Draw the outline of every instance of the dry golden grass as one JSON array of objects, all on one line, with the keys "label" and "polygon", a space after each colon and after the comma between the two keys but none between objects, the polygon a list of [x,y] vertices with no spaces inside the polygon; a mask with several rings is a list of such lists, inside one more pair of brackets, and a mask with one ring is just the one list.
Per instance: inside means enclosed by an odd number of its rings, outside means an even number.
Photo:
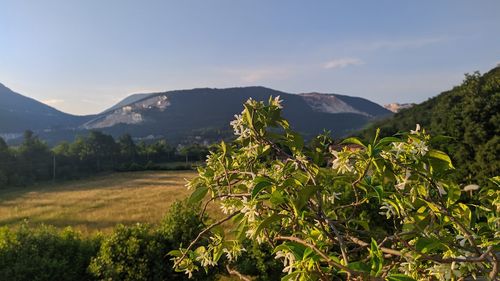
[{"label": "dry golden grass", "polygon": [[93,177],[89,179],[42,185],[26,188],[0,190],[0,226],[16,227],[25,220],[29,221],[30,225],[45,224],[60,227],[70,226],[86,234],[93,233],[97,231],[110,232],[115,225],[120,223],[128,225],[136,223],[156,223],[161,220],[173,202],[186,198],[190,193],[185,186],[186,180],[195,177],[195,172],[187,171],[147,171],[145,172],[137,172],[117,173]]}]

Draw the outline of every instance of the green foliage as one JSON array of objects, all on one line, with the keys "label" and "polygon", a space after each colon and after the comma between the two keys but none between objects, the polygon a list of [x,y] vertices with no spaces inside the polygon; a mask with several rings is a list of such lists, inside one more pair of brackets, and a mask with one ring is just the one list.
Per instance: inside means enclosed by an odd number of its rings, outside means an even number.
[{"label": "green foliage", "polygon": [[162,245],[156,240],[149,227],[139,224],[132,227],[118,226],[112,235],[104,240],[96,258],[93,258],[89,269],[99,280],[132,280],[136,281],[145,280],[162,280],[165,276],[161,269],[162,267]]},{"label": "green foliage", "polygon": [[284,275],[282,271],[283,267],[282,263],[272,255],[272,248],[268,245],[264,244],[258,245],[250,240],[243,241],[243,246],[247,251],[236,261],[235,268],[243,274],[250,276],[255,276],[255,281],[268,281],[279,280]]},{"label": "green foliage", "polygon": [[162,221],[157,231],[175,248],[179,247],[181,244],[184,245],[188,244],[204,227],[202,219],[199,216],[200,208],[196,205],[192,205],[186,202],[180,201],[173,203],[168,212]]},{"label": "green foliage", "polygon": [[98,131],[91,131],[88,136],[79,136],[73,143],[63,142],[51,149],[30,131],[26,131],[23,143],[18,147],[9,148],[4,140],[0,138],[0,188],[10,186],[22,186],[53,179],[59,180],[79,178],[101,172],[110,171],[168,170],[181,170],[192,169],[191,163],[183,162],[185,158],[200,160],[204,158],[208,152],[206,147],[196,144],[183,146],[182,152],[178,151],[164,140],[160,140],[154,143],[148,144],[141,142],[136,145],[130,135],[123,135],[116,143],[111,135],[107,135]]},{"label": "green foliage", "polygon": [[[176,202],[171,208],[158,228],[154,229],[149,226],[141,224],[132,227],[118,226],[112,234],[104,239],[97,255],[92,261],[89,270],[99,280],[128,280],[132,281],[149,280],[187,280],[188,276],[182,273],[176,272],[172,269],[173,264],[167,253],[194,239],[202,227],[201,221],[197,215],[197,208],[182,202]],[[213,269],[207,273],[203,272],[196,273],[193,277],[197,280],[214,280],[217,270]]]},{"label": "green foliage", "polygon": [[[226,261],[231,265],[247,250],[246,239],[271,247],[275,257],[283,262],[284,280],[329,280],[338,278],[352,280],[414,280],[421,279],[454,280],[466,276],[488,276],[492,279],[497,278],[500,222],[500,189],[497,178],[490,181],[492,185],[460,185],[451,176],[455,168],[448,154],[433,147],[436,141],[421,126],[395,137],[380,138],[379,130],[368,143],[352,137],[339,146],[332,146],[329,137],[322,134],[309,145],[305,144],[301,136],[290,129],[289,122],[281,117],[281,100],[270,98],[267,104],[249,99],[244,105],[244,110],[231,124],[237,137],[233,143],[220,143],[208,157],[205,166],[198,169],[199,175],[188,184],[194,190],[190,202],[216,202],[227,216],[206,228],[202,233],[208,234],[170,253],[175,259],[175,268],[190,274],[200,268],[206,269]],[[222,231],[220,225],[231,218],[235,229],[229,233]],[[199,246],[199,241],[208,239],[209,244]]]},{"label": "green foliage", "polygon": [[95,255],[98,249],[99,239],[82,239],[79,234],[69,229],[58,231],[50,227],[43,227],[36,229],[30,229],[24,224],[19,230],[15,231],[4,228],[0,228],[0,280],[24,280],[28,281],[43,280],[93,280],[86,270],[89,264],[91,257]]},{"label": "green foliage", "polygon": [[481,76],[478,72],[466,76],[462,84],[423,103],[396,114],[390,119],[380,121],[372,125],[362,133],[365,140],[372,138],[376,127],[381,129],[381,136],[391,136],[399,132],[407,131],[413,128],[415,124],[419,124],[426,128],[433,135],[443,135],[451,137],[451,142],[443,142],[436,138],[434,146],[450,155],[457,168],[454,178],[461,183],[472,183],[487,184],[486,179],[495,175],[500,169],[500,116],[500,66]]}]

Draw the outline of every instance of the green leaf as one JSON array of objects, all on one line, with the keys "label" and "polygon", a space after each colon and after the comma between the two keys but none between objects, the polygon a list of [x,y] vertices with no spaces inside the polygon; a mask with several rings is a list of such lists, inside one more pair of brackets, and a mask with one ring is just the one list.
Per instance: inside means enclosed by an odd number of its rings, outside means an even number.
[{"label": "green leaf", "polygon": [[357,271],[369,273],[371,269],[370,266],[365,263],[360,261],[355,261],[357,262],[352,262],[348,264],[348,268]]},{"label": "green leaf", "polygon": [[462,203],[457,203],[459,204],[455,204],[452,210],[452,215],[456,217],[459,220],[468,227],[470,226],[472,215],[470,208],[466,205]]},{"label": "green leaf", "polygon": [[202,186],[203,187],[198,187],[191,195],[188,201],[190,202],[188,203],[197,203],[201,201],[206,195],[208,191],[208,187]]},{"label": "green leaf", "polygon": [[170,251],[166,254],[170,256],[178,257],[182,256],[182,252],[179,250],[171,250],[173,251]]},{"label": "green leaf", "polygon": [[450,184],[447,189],[447,205],[448,207],[452,205],[460,199],[461,194],[461,190],[459,186],[455,184]]},{"label": "green leaf", "polygon": [[342,141],[341,144],[356,144],[366,148],[366,145],[361,142],[358,138],[354,137],[349,137],[351,138],[348,138]]},{"label": "green leaf", "polygon": [[388,276],[387,276],[386,280],[389,281],[417,281],[417,280],[413,278],[403,274],[392,274]]},{"label": "green leaf", "polygon": [[432,158],[446,163],[448,169],[449,168],[454,168],[451,160],[449,156],[445,153],[441,151],[432,149],[427,152],[427,156],[430,158]]},{"label": "green leaf", "polygon": [[402,142],[404,141],[400,139],[395,137],[384,137],[386,138],[382,138],[375,146],[375,148],[380,148],[380,147],[390,143],[398,142]]},{"label": "green leaf", "polygon": [[429,207],[433,212],[437,214],[440,213],[439,207],[435,204],[435,203],[423,200]]},{"label": "green leaf", "polygon": [[419,252],[424,253],[429,253],[433,251],[438,249],[441,250],[446,250],[446,248],[440,240],[433,238],[420,237],[415,245],[415,249]]},{"label": "green leaf", "polygon": [[315,192],[321,189],[321,187],[319,186],[307,186],[303,188],[298,192],[296,200],[294,202],[295,208],[296,206],[297,211],[299,211],[305,206],[307,202]]},{"label": "green leaf", "polygon": [[303,273],[305,272],[303,271],[295,271],[291,273],[286,275],[280,279],[282,280],[280,281],[296,280],[298,276],[302,274]]},{"label": "green leaf", "polygon": [[296,149],[301,151],[304,146],[304,141],[302,137],[297,133],[293,132],[291,132],[287,134],[287,138],[289,145],[289,146],[292,150]]},{"label": "green leaf", "polygon": [[370,249],[371,273],[373,275],[378,276],[382,270],[383,266],[383,257],[382,253],[379,248],[376,241],[372,238],[371,240]]},{"label": "green leaf", "polygon": [[285,215],[279,214],[274,214],[268,217],[260,223],[255,232],[255,236],[258,236],[263,229],[268,227],[270,224],[276,221],[278,221],[286,217]]},{"label": "green leaf", "polygon": [[261,178],[264,180],[259,181],[254,187],[252,190],[251,197],[254,198],[265,188],[273,185],[271,182],[264,178]]},{"label": "green leaf", "polygon": [[285,200],[281,191],[277,190],[271,194],[270,202],[274,205],[279,205],[285,202]]},{"label": "green leaf", "polygon": [[245,121],[246,121],[249,127],[253,129],[253,120],[252,115],[253,109],[252,109],[246,104],[243,106],[245,107],[244,114]]}]

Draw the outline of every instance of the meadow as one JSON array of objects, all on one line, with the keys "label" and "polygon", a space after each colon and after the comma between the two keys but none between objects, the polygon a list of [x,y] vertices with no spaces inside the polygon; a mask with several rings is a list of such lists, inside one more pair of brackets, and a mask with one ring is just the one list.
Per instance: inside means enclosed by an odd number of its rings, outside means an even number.
[{"label": "meadow", "polygon": [[161,220],[173,202],[186,198],[191,193],[185,186],[186,181],[194,177],[196,173],[192,171],[143,171],[139,172],[125,172],[106,174],[85,179],[43,184],[24,188],[12,188],[0,190],[0,226],[16,227],[26,221],[32,226],[42,224],[51,225],[61,228],[69,226],[81,232],[85,235],[100,231],[108,234],[118,224],[131,225],[137,223],[146,223],[155,224]]}]

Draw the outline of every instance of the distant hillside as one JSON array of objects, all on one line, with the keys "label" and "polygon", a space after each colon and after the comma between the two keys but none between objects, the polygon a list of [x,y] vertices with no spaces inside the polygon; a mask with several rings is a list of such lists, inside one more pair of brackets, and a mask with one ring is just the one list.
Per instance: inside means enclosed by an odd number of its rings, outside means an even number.
[{"label": "distant hillside", "polygon": [[[117,134],[125,130],[135,136],[159,135],[164,136],[186,136],[197,130],[205,128],[229,128],[229,121],[233,119],[235,114],[241,112],[243,103],[249,98],[257,100],[266,100],[271,96],[280,96],[284,101],[284,116],[290,120],[295,129],[309,135],[320,133],[324,129],[332,130],[335,135],[340,136],[361,128],[371,120],[392,114],[388,110],[365,99],[334,95],[314,94],[294,95],[262,87],[246,87],[242,88],[214,89],[207,88],[166,92],[162,93],[152,94],[138,101],[100,115],[82,126],[87,129],[100,129],[112,134]],[[333,106],[332,98],[338,100],[337,107]],[[312,95],[315,101],[311,103]]]},{"label": "distant hillside", "polygon": [[82,116],[75,116],[61,112],[39,102],[16,93],[3,86],[0,90],[0,135],[12,143],[18,143],[22,132],[28,129],[32,130],[44,140],[52,144],[65,140],[72,141],[77,134],[86,134],[88,130],[99,130],[117,137],[127,133],[139,140],[150,140],[166,138],[171,142],[197,141],[210,142],[224,138],[231,137],[232,133],[229,123],[235,115],[242,111],[243,103],[250,98],[267,101],[270,96],[280,96],[284,101],[284,116],[290,120],[295,129],[307,136],[314,136],[325,129],[330,130],[337,137],[344,136],[362,128],[369,122],[393,114],[381,106],[365,99],[340,95],[311,93],[298,95],[286,93],[263,87],[247,87],[220,89],[205,88],[133,95],[128,97],[104,112],[96,115]]},{"label": "distant hillside", "polygon": [[111,107],[101,112],[101,114],[110,111],[117,109],[130,104],[138,101],[152,94],[150,93],[142,93],[138,94],[134,94],[127,96],[127,97]]},{"label": "distant hillside", "polygon": [[464,182],[473,182],[480,178],[492,177],[500,174],[500,67],[496,67],[484,75],[477,73],[467,75],[463,83],[425,102],[403,110],[391,118],[375,123],[362,133],[367,138],[372,138],[376,127],[381,128],[382,135],[387,136],[403,131],[407,131],[413,129],[417,123],[435,135],[445,135],[454,138],[450,143],[441,144],[441,149],[447,151],[458,168],[458,177]]},{"label": "distant hillside", "polygon": [[19,94],[0,84],[0,134],[8,135],[15,135],[23,132],[26,130],[51,130],[73,128],[89,120],[93,116],[76,116],[64,113],[33,99]]}]

